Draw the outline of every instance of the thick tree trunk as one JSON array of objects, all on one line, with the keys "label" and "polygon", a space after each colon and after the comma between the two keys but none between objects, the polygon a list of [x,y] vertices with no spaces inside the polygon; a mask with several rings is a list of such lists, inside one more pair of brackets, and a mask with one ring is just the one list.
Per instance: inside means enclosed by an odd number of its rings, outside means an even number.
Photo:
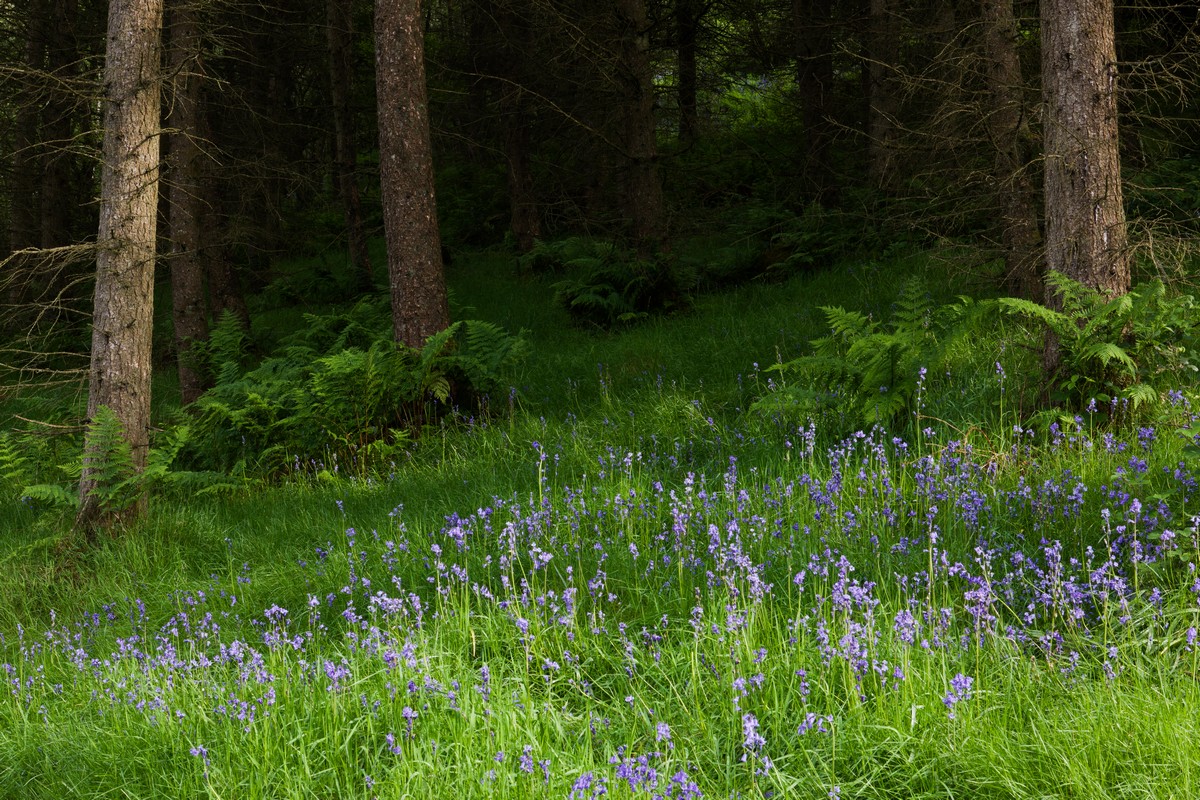
[{"label": "thick tree trunk", "polygon": [[838,193],[830,160],[830,148],[833,136],[832,109],[832,93],[834,80],[831,0],[793,0],[794,37],[797,48],[797,80],[805,137],[801,150],[801,172],[818,202],[825,205],[836,202]]},{"label": "thick tree trunk", "polygon": [[327,26],[327,46],[329,58],[335,141],[335,174],[337,194],[343,207],[349,245],[350,262],[359,284],[364,289],[372,287],[373,277],[361,207],[360,195],[356,179],[357,161],[357,140],[352,102],[353,33],[351,0],[326,0]]},{"label": "thick tree trunk", "polygon": [[421,347],[429,336],[449,326],[449,312],[444,277],[435,196],[425,74],[421,5],[419,0],[376,0],[375,17],[377,92],[380,145],[381,190],[391,292],[394,335],[397,341],[412,347]]},{"label": "thick tree trunk", "polygon": [[[149,446],[149,431],[153,289],[159,157],[158,123],[160,110],[159,56],[163,0],[110,0],[104,74],[104,134],[97,263],[89,385],[88,418],[95,420],[100,407],[108,407],[115,415],[130,446],[135,470],[145,469]],[[137,512],[137,506],[121,509],[102,507],[96,493],[99,452],[90,431],[85,442],[84,466],[80,486],[81,501],[77,524],[87,530]]]},{"label": "thick tree trunk", "polygon": [[1130,271],[1118,149],[1116,65],[1112,0],[1042,0],[1042,70],[1045,123],[1046,264],[1049,270],[1057,271],[1112,298],[1125,293],[1130,289]]},{"label": "thick tree trunk", "polygon": [[687,145],[697,138],[699,123],[697,93],[698,89],[697,60],[697,40],[702,13],[699,0],[677,0],[675,10],[677,57],[677,99],[679,111],[679,140]]},{"label": "thick tree trunk", "polygon": [[895,183],[896,138],[897,132],[896,119],[899,106],[895,75],[898,68],[900,39],[895,0],[869,0],[867,77],[868,83],[868,114],[867,124],[869,173],[873,184],[880,188],[888,189]]},{"label": "thick tree trunk", "polygon": [[193,344],[207,339],[208,332],[202,251],[201,222],[204,214],[203,203],[202,154],[199,146],[202,67],[200,30],[193,0],[172,0],[169,22],[168,70],[173,83],[169,107],[169,179],[168,186],[171,253],[170,272],[171,276],[174,332],[182,404],[187,405],[198,399],[206,387],[201,373],[196,366]]},{"label": "thick tree trunk", "polygon": [[617,30],[620,48],[617,75],[621,90],[624,156],[626,163],[624,173],[624,207],[631,224],[631,233],[640,256],[647,257],[660,246],[665,236],[665,213],[662,186],[657,165],[657,146],[654,113],[654,92],[648,20],[644,0],[615,0]]},{"label": "thick tree trunk", "polygon": [[1034,190],[1024,143],[1027,136],[1028,118],[1022,95],[1023,82],[1017,46],[1018,34],[1011,0],[982,0],[981,8],[991,105],[987,115],[987,127],[995,153],[992,179],[996,192],[996,202],[1001,211],[1001,239],[1005,262],[1005,281],[1009,292],[1031,299],[1040,299],[1042,295],[1040,249],[1041,242]]}]

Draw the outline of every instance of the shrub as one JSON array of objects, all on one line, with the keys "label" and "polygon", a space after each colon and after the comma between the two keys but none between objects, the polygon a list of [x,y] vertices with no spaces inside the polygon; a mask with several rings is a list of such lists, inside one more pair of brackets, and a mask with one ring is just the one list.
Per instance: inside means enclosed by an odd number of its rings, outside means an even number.
[{"label": "shrub", "polygon": [[831,306],[821,307],[830,327],[830,334],[810,341],[813,353],[773,365],[768,371],[780,375],[780,382],[771,381],[770,391],[751,406],[758,413],[804,418],[841,414],[847,427],[860,427],[892,423],[913,413],[928,372],[939,372],[952,341],[974,328],[994,306],[962,298],[955,304],[936,306],[919,279],[907,282],[886,325],[861,313]]},{"label": "shrub", "polygon": [[423,425],[460,403],[483,407],[488,396],[504,389],[508,373],[525,356],[526,342],[485,321],[460,321],[430,338],[420,351],[392,342],[387,316],[379,314],[378,301],[364,301],[346,313],[308,317],[309,327],[285,341],[277,353],[249,371],[241,370],[236,336],[224,321],[209,340],[219,382],[195,403],[196,421],[187,456],[191,463],[223,471],[278,474],[299,464],[337,460],[361,472],[389,463]]},{"label": "shrub", "polygon": [[554,284],[556,299],[576,322],[608,329],[620,324],[643,319],[652,314],[669,312],[686,304],[688,291],[695,285],[675,264],[665,258],[650,260],[639,259],[632,251],[610,242],[575,237],[551,243],[538,242],[530,253],[522,257],[521,264],[533,271],[564,275],[563,279]]},{"label": "shrub", "polygon": [[1111,300],[1059,273],[1051,273],[1046,280],[1062,298],[1061,312],[1022,298],[1003,298],[998,302],[1008,313],[1032,319],[1057,338],[1060,360],[1054,372],[1046,377],[1048,398],[1054,403],[1079,409],[1093,402],[1127,401],[1134,409],[1159,403],[1160,394],[1178,386],[1182,373],[1195,373],[1200,365],[1200,353],[1197,349],[1197,324],[1194,298],[1189,294],[1170,295],[1162,281],[1151,281]]}]

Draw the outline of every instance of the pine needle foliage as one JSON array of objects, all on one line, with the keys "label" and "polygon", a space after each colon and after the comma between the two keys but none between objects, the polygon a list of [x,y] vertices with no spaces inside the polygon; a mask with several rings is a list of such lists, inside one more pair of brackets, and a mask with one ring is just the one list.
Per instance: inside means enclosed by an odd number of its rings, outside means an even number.
[{"label": "pine needle foliage", "polygon": [[1161,281],[1155,280],[1134,288],[1127,294],[1111,299],[1059,273],[1051,273],[1046,280],[1061,300],[1061,311],[1021,298],[1002,298],[998,303],[1006,312],[1031,320],[1058,339],[1059,363],[1054,372],[1047,376],[1047,395],[1053,404],[1082,408],[1093,401],[1105,404],[1124,401],[1135,410],[1159,404],[1161,394],[1178,386],[1184,374],[1195,374],[1200,367],[1195,299],[1189,294],[1171,294]]}]

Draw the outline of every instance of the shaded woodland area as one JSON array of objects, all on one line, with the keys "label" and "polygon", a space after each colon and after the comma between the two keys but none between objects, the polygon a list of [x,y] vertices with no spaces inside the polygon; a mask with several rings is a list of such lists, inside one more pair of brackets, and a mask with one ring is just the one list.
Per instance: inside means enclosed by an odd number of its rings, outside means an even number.
[{"label": "shaded woodland area", "polygon": [[[216,381],[208,334],[226,318],[250,325],[246,298],[271,287],[279,259],[335,254],[325,280],[298,293],[347,302],[387,290],[394,340],[416,351],[451,324],[443,272],[451,255],[499,247],[513,255],[514,270],[548,271],[575,282],[567,301],[585,323],[603,326],[685,306],[693,294],[819,270],[899,246],[968,242],[976,255],[962,272],[964,293],[984,287],[1061,308],[1051,269],[1110,299],[1126,293],[1136,277],[1191,278],[1200,208],[1200,10],[1172,0],[922,2],[918,0],[673,0],[445,0],[278,0],[32,0],[0,6],[0,140],[9,156],[0,175],[2,365],[8,386],[29,388],[90,379],[89,421],[109,407],[130,443],[133,469],[145,469],[152,371],[178,370],[179,403],[192,404]],[[569,247],[620,249],[623,274],[579,274]],[[171,297],[171,336],[154,336],[155,293]],[[432,387],[445,396],[471,391],[470,380],[452,376]],[[89,525],[90,472],[85,459],[80,520]],[[1047,373],[1058,368],[1053,336],[1044,351]]]},{"label": "shaded woodland area", "polygon": [[0,0],[0,798],[294,798],[966,800],[1200,797],[1200,5],[1174,0]]}]

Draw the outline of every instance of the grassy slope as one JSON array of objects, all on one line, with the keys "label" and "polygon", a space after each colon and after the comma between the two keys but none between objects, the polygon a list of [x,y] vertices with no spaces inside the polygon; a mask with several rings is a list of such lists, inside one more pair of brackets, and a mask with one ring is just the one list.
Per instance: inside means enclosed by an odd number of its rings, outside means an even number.
[{"label": "grassy slope", "polygon": [[[84,795],[265,797],[436,796],[592,796],[603,779],[611,795],[709,796],[894,797],[1192,797],[1200,780],[1196,655],[1184,639],[1197,607],[1185,573],[1156,576],[1167,597],[1159,606],[1086,603],[1085,624],[1069,622],[1070,603],[1035,604],[1032,623],[997,599],[993,609],[1029,637],[1054,631],[1063,642],[1046,648],[990,634],[977,644],[963,594],[976,584],[935,566],[934,592],[893,578],[919,575],[930,555],[925,514],[939,526],[944,551],[968,565],[967,578],[988,574],[971,553],[984,540],[1001,554],[985,561],[998,577],[1020,550],[1049,573],[1044,537],[1062,539],[1074,557],[1103,540],[1099,509],[1123,506],[1100,492],[1137,446],[1118,454],[1083,436],[1041,451],[998,427],[966,433],[975,451],[946,451],[949,428],[908,454],[856,444],[841,486],[833,491],[824,446],[807,455],[796,429],[748,419],[743,412],[765,379],[755,371],[820,332],[819,304],[840,304],[884,314],[907,272],[903,265],[864,270],[853,283],[833,274],[705,298],[689,313],[604,337],[568,328],[542,283],[515,278],[505,260],[484,258],[452,274],[458,312],[529,330],[534,355],[521,379],[521,412],[486,427],[428,435],[389,481],[303,483],[220,500],[158,501],[148,522],[100,550],[55,563],[50,546],[57,521],[21,508],[4,509],[11,531],[0,544],[0,625],[12,694],[0,702],[0,797]],[[1060,495],[1011,510],[1021,480],[1068,484],[1064,471],[1087,478],[1088,504],[1073,513]],[[931,647],[905,643],[892,620],[903,609],[916,612]],[[423,615],[369,605],[377,591],[422,597]],[[1013,578],[1013,598],[1036,598],[1045,583],[1032,569]],[[1174,462],[1178,450],[1164,426],[1149,475]],[[958,674],[974,680],[952,718],[944,700]],[[963,520],[971,490],[987,495],[982,528]],[[465,584],[439,570],[433,545],[472,576]],[[456,550],[451,513],[468,518],[469,550]],[[865,677],[851,651],[868,630]],[[222,627],[208,638],[195,633],[205,612]],[[979,361],[999,358],[997,342],[977,342]],[[858,571],[841,581],[830,546]],[[263,639],[271,633],[305,638],[300,649]],[[178,611],[192,627],[179,633],[163,625]],[[918,489],[927,478],[947,494],[940,500]],[[863,604],[830,600],[856,586]],[[289,611],[285,624],[263,615],[274,604]],[[72,665],[77,646],[101,663]],[[235,640],[264,659],[229,654]],[[505,521],[521,547],[505,550]],[[686,543],[661,538],[678,523]],[[388,540],[410,545],[393,562]],[[892,549],[902,536],[915,542],[908,554]],[[890,524],[882,510],[913,512]],[[1086,585],[1087,565],[1066,569]],[[691,472],[706,495],[688,495]],[[755,745],[748,714],[766,741]],[[803,588],[792,578],[808,566]]]}]

